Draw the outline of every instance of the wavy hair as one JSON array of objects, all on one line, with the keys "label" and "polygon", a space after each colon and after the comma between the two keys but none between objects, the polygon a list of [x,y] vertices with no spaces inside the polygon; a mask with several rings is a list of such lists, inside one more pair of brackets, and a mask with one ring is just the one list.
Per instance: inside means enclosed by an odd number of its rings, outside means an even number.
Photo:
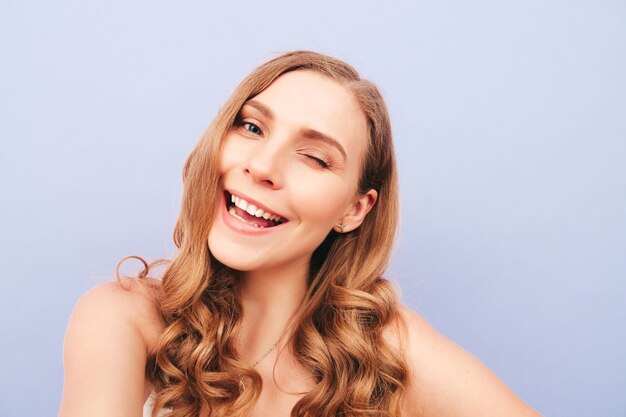
[{"label": "wavy hair", "polygon": [[[382,97],[375,85],[361,78],[351,66],[335,58],[311,51],[294,51],[279,56],[261,65],[241,82],[196,144],[184,166],[182,207],[174,232],[177,254],[164,272],[158,288],[158,309],[165,327],[153,352],[149,352],[146,373],[156,392],[152,417],[162,408],[171,408],[171,417],[196,416],[202,412],[217,417],[244,417],[250,413],[262,390],[262,380],[257,371],[241,361],[235,349],[242,313],[237,272],[217,261],[210,251],[207,242],[208,233],[216,213],[219,188],[218,164],[222,141],[244,103],[264,90],[281,75],[291,71],[313,70],[339,82],[353,93],[367,119],[369,132],[358,189],[362,195],[372,188],[378,191],[379,199],[360,226],[347,234],[331,231],[312,256],[307,292],[289,341],[295,358],[317,383],[294,406],[291,416],[399,416],[408,373],[402,354],[383,339],[383,329],[400,321],[397,296],[393,285],[382,276],[388,262],[397,230],[398,214],[398,184],[389,115]],[[246,379],[246,390],[238,389],[242,374]],[[146,276],[151,267],[147,266],[139,276]]]}]

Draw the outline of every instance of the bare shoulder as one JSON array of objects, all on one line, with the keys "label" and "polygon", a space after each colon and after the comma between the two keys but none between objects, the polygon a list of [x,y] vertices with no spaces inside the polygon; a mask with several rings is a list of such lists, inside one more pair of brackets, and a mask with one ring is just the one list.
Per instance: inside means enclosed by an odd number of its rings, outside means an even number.
[{"label": "bare shoulder", "polygon": [[111,321],[111,325],[121,326],[140,335],[148,352],[152,351],[159,335],[163,328],[160,319],[157,307],[157,293],[160,283],[157,279],[146,278],[140,279],[126,278],[120,281],[111,281],[96,286],[89,290],[79,299],[72,315],[72,321],[95,320]]},{"label": "bare shoulder", "polygon": [[93,289],[95,297],[101,291],[104,296],[110,295],[111,301],[119,303],[122,312],[127,315],[132,324],[138,329],[145,341],[148,350],[152,349],[158,336],[163,328],[158,311],[157,294],[160,288],[160,281],[155,279],[149,278],[136,279],[125,279],[120,282],[116,281],[111,281]]},{"label": "bare shoulder", "polygon": [[477,359],[437,331],[425,320],[417,314],[404,306],[400,306],[399,311],[400,324],[392,327],[385,335],[390,344],[398,347],[403,353],[409,367],[409,381],[405,398],[404,416],[479,416],[484,417],[493,416],[530,417],[539,415],[514,394],[498,377]]},{"label": "bare shoulder", "polygon": [[156,301],[157,282],[128,279],[120,283],[113,281],[98,285],[87,292],[79,299],[70,318],[64,340],[64,387],[60,413],[61,417],[83,416],[140,415],[146,395],[145,366],[148,354],[155,346],[161,327]]}]

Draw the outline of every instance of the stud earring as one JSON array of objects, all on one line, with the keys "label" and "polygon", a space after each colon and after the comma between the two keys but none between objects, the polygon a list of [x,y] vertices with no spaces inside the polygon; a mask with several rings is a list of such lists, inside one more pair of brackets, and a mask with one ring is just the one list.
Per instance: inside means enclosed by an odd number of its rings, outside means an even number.
[{"label": "stud earring", "polygon": [[342,233],[344,232],[344,228],[346,225],[343,220],[343,218],[338,225],[338,226],[341,230],[341,234]]}]

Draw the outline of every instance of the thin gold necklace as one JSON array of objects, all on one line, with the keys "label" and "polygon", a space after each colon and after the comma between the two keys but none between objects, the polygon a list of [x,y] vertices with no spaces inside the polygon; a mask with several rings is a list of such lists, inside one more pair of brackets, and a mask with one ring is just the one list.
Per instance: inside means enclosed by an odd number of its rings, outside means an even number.
[{"label": "thin gold necklace", "polygon": [[[251,366],[253,368],[266,358],[267,356],[279,346],[280,339],[272,345],[258,360],[254,362]],[[242,393],[245,389],[245,385],[243,381],[243,375],[240,375],[239,388]]]},{"label": "thin gold necklace", "polygon": [[278,347],[279,341],[277,341],[263,354],[264,355],[250,366],[254,368],[257,365],[264,359],[274,350]]}]

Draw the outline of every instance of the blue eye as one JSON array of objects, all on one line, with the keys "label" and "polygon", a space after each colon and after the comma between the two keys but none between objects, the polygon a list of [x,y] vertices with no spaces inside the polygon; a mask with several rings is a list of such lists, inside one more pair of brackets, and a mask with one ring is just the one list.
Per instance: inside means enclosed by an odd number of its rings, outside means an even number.
[{"label": "blue eye", "polygon": [[245,129],[247,131],[256,135],[262,135],[263,133],[261,129],[256,125],[254,123],[248,122],[243,122],[242,125]]}]

